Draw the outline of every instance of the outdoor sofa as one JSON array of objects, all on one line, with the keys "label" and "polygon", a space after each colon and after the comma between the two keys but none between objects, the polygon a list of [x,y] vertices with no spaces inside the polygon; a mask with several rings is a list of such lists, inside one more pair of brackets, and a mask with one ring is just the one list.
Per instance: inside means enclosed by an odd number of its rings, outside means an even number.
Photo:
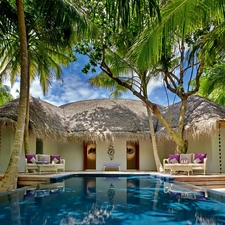
[{"label": "outdoor sofa", "polygon": [[39,154],[26,154],[25,157],[25,173],[36,170],[37,171],[40,173],[43,172],[52,171],[57,172],[61,171],[64,172],[65,170],[65,159],[61,159],[60,155]]},{"label": "outdoor sofa", "polygon": [[191,153],[189,154],[169,154],[169,158],[165,159],[163,159],[163,164],[164,174],[168,169],[172,175],[172,173],[175,173],[180,171],[184,172],[187,172],[189,176],[190,173],[193,174],[193,171],[199,170],[203,171],[204,176],[205,175],[207,171],[207,154],[203,153]]}]

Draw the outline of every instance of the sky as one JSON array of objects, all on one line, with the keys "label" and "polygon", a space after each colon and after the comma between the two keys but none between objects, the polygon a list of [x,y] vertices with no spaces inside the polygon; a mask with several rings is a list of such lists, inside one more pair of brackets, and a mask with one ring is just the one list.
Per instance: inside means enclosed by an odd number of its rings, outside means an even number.
[{"label": "sky", "polygon": [[[89,73],[84,75],[81,71],[83,67],[88,61],[87,57],[83,56],[78,56],[78,60],[70,64],[69,68],[63,68],[62,80],[53,80],[47,94],[44,96],[38,79],[33,80],[31,84],[30,94],[34,97],[38,98],[54,105],[58,106],[69,103],[79,101],[93,99],[103,99],[110,98],[110,92],[104,89],[96,87],[92,87],[88,84],[87,80],[96,74]],[[149,90],[149,99],[154,103],[166,106],[168,105],[165,89],[162,82],[163,81],[155,80],[150,82],[148,92]],[[16,98],[19,97],[18,92],[20,84],[19,81],[16,81],[12,88],[9,81],[4,81],[5,84],[11,87],[11,93],[15,99]],[[120,98],[127,99],[138,99],[133,93],[129,91]],[[173,101],[173,97],[171,96],[170,105]]]}]

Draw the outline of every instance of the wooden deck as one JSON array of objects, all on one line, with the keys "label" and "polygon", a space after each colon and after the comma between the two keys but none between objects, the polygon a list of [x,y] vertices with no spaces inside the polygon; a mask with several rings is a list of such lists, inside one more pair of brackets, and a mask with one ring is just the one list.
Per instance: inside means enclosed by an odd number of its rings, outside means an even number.
[{"label": "wooden deck", "polygon": [[[147,175],[154,174],[159,176],[160,177],[164,177],[164,176],[169,179],[173,179],[176,181],[183,182],[194,185],[200,187],[210,189],[217,190],[225,192],[225,174],[218,174],[196,175],[186,175],[180,174],[176,175],[172,175],[160,173],[143,171],[125,171],[127,172],[119,171],[112,172],[104,171],[81,171],[79,172],[68,172],[53,174],[55,173],[44,173],[40,175],[36,173],[27,173],[29,174],[20,173],[18,177],[18,187],[33,185],[36,185],[40,183],[46,183],[50,182],[50,179],[56,177],[60,175],[70,175],[74,174],[81,175],[96,175],[94,174],[101,175],[107,174],[114,175]],[[4,174],[0,174],[0,180],[2,179],[3,175]]]},{"label": "wooden deck", "polygon": [[217,190],[215,189],[224,189],[225,192],[225,174],[208,174],[210,175],[206,175],[186,176],[174,176],[174,180],[176,181],[188,183],[193,185],[205,188]]}]

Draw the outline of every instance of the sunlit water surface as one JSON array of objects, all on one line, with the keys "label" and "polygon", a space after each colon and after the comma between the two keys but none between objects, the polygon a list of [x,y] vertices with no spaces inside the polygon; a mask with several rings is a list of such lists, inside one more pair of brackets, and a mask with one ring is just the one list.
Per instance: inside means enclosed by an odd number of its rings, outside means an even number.
[{"label": "sunlit water surface", "polygon": [[58,183],[48,184],[43,184],[36,188],[23,189],[18,192],[5,194],[0,196],[0,225],[9,225],[13,224],[26,225],[50,225],[103,224],[130,225],[134,224],[143,225],[149,225],[153,224],[160,225],[183,225],[208,224],[212,225],[217,224],[225,224],[225,205],[221,199],[221,196],[203,189],[203,190],[187,187],[184,185],[173,184],[149,177],[74,177]]}]

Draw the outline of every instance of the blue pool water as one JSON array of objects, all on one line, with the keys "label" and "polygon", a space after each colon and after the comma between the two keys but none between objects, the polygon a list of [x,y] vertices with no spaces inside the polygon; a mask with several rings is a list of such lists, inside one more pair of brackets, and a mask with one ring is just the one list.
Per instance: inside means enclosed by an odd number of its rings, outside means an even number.
[{"label": "blue pool water", "polygon": [[131,225],[135,224],[142,225],[150,225],[154,224],[159,225],[184,225],[190,225],[205,224],[220,225],[225,224],[225,211],[224,196],[214,192],[182,184],[165,182],[148,176],[140,177],[73,177],[60,182],[49,184],[41,184],[36,188],[21,189],[18,191],[0,195],[0,225],[64,225],[87,224],[102,224]]}]

